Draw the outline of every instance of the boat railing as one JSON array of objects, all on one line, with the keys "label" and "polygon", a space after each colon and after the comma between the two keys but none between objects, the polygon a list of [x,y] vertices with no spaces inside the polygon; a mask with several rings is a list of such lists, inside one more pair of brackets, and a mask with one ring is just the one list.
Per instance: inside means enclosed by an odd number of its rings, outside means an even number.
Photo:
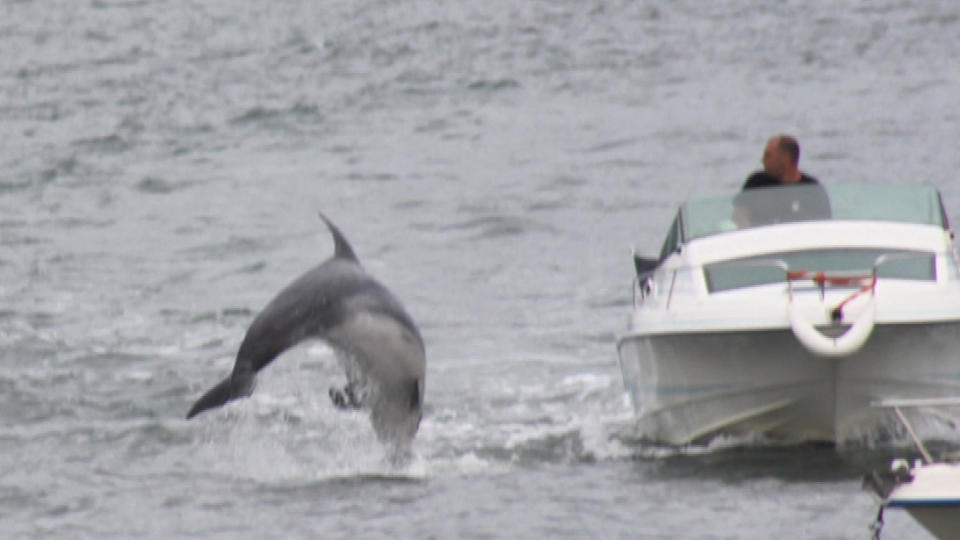
[{"label": "boat railing", "polygon": [[[790,299],[788,307],[788,316],[793,333],[800,343],[810,352],[823,357],[846,357],[859,351],[871,336],[875,323],[875,296],[879,267],[887,262],[908,258],[913,254],[894,253],[877,256],[869,273],[853,271],[834,272],[799,270],[791,270],[784,264]],[[801,310],[793,300],[793,281],[810,279],[820,292],[821,301],[825,299],[827,286],[853,287],[854,291],[829,310],[830,321],[834,326],[844,322],[844,310],[846,306],[862,295],[870,294],[868,298],[850,327],[841,336],[831,337],[826,336],[801,314]]]},{"label": "boat railing", "polygon": [[[777,258],[764,258],[748,260],[731,261],[719,264],[740,267],[758,267],[777,268],[782,271],[787,288],[788,298],[792,302],[794,298],[794,282],[808,280],[819,290],[822,300],[825,296],[826,286],[845,287],[854,287],[858,289],[831,311],[831,316],[834,322],[841,322],[843,317],[842,308],[860,294],[867,292],[873,293],[877,282],[879,269],[887,263],[929,257],[927,253],[901,252],[899,253],[884,253],[875,258],[871,268],[860,270],[835,270],[831,271],[798,269],[791,269],[787,261]],[[652,278],[654,273],[660,266],[661,260],[639,256],[634,250],[633,255],[636,273],[632,281],[633,307],[637,308],[642,301],[653,292]],[[668,306],[673,292],[673,283],[676,278],[676,268],[674,274],[667,300]]]},{"label": "boat railing", "polygon": [[732,261],[720,264],[741,267],[760,267],[777,268],[783,271],[786,284],[788,288],[788,296],[792,301],[794,290],[794,281],[810,280],[820,291],[823,297],[826,286],[859,287],[874,286],[878,277],[879,269],[885,264],[900,261],[925,258],[930,256],[926,253],[906,252],[899,253],[884,253],[875,258],[871,267],[862,269],[824,271],[820,270],[792,269],[787,261],[779,258],[761,258],[749,260]]},{"label": "boat railing", "polygon": [[928,257],[928,255],[911,252],[902,252],[900,253],[884,253],[875,258],[872,267],[868,270],[826,271],[790,270],[786,262],[778,260],[785,272],[788,286],[788,291],[792,299],[793,290],[791,285],[793,280],[811,279],[818,288],[823,299],[826,285],[854,287],[861,288],[835,308],[832,317],[838,321],[842,318],[842,307],[858,295],[864,292],[873,292],[877,283],[879,268],[887,263]]},{"label": "boat railing", "polygon": [[[846,357],[859,351],[871,336],[875,325],[875,298],[878,270],[884,263],[911,257],[915,254],[892,253],[880,255],[874,259],[872,267],[868,270],[846,270],[836,271],[792,269],[787,261],[777,258],[757,259],[750,261],[738,261],[737,265],[772,267],[780,269],[783,273],[788,292],[787,314],[791,330],[798,341],[810,352],[820,357],[837,358]],[[802,307],[795,301],[794,282],[810,281],[819,291],[821,301],[825,300],[827,286],[853,288],[852,292],[828,310],[830,324],[835,327],[845,322],[845,309],[851,302],[864,295],[870,295],[860,308],[859,314],[841,335],[826,335],[804,316]]]}]

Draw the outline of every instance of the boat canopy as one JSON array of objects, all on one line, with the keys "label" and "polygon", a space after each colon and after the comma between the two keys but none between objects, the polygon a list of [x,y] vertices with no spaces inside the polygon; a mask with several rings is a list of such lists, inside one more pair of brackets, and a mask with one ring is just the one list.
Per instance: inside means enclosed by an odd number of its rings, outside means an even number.
[{"label": "boat canopy", "polygon": [[756,188],[732,194],[694,199],[683,204],[669,236],[674,236],[673,242],[668,238],[668,243],[684,243],[694,239],[736,230],[789,222],[817,220],[882,221],[930,225],[949,230],[949,225],[938,190],[934,187],[917,185],[839,184],[805,184],[794,186]]}]

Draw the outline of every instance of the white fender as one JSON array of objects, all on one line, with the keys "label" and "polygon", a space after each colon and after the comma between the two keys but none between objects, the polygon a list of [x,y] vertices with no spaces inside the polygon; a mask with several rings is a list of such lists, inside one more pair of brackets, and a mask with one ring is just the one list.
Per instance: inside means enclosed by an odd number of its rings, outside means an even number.
[{"label": "white fender", "polygon": [[789,319],[793,333],[800,343],[812,353],[824,357],[840,357],[852,354],[861,349],[871,334],[874,327],[874,318],[875,312],[874,299],[871,297],[852,326],[843,334],[835,338],[825,336],[820,332],[800,314],[796,303],[792,302],[788,305]]}]

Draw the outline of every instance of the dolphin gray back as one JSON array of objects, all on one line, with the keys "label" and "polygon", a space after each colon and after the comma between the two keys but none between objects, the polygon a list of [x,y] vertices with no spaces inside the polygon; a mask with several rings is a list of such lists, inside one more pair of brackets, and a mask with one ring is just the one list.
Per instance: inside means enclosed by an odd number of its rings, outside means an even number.
[{"label": "dolphin gray back", "polygon": [[418,408],[422,402],[424,347],[420,332],[401,304],[388,289],[372,278],[364,271],[347,239],[334,224],[321,213],[320,217],[328,227],[334,239],[335,251],[333,256],[300,276],[276,295],[251,323],[241,344],[231,375],[212,388],[195,403],[188,414],[188,418],[237,398],[247,396],[252,392],[255,374],[269,364],[283,352],[306,339],[315,338],[325,339],[338,347],[349,350],[361,345],[350,341],[343,342],[331,337],[331,331],[341,327],[359,313],[380,315],[404,328],[419,349],[419,366],[413,382],[415,393],[411,398]]},{"label": "dolphin gray back", "polygon": [[398,300],[382,285],[368,276],[355,262],[337,258],[327,261],[304,274],[279,293],[255,319],[248,330],[239,350],[235,371],[258,372],[287,349],[308,338],[326,338],[330,330],[340,325],[359,310],[368,310],[393,318],[413,334],[422,345],[422,338],[417,328]]}]

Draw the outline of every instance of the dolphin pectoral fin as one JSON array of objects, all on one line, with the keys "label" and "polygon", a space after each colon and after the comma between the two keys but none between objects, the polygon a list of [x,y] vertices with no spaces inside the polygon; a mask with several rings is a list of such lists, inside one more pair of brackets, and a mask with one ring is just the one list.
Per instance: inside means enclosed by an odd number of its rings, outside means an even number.
[{"label": "dolphin pectoral fin", "polygon": [[213,408],[219,407],[234,399],[248,396],[252,393],[255,380],[253,374],[242,374],[234,373],[209,390],[199,399],[195,403],[187,414],[186,418],[190,419],[200,413]]}]

